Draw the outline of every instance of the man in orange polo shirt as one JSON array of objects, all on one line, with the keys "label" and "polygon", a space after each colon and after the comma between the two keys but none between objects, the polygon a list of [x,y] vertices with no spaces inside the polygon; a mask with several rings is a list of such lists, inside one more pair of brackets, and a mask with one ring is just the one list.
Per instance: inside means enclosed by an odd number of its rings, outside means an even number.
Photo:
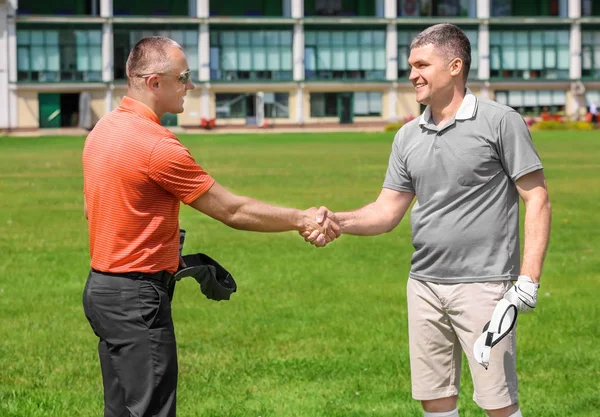
[{"label": "man in orange polo shirt", "polygon": [[179,264],[179,207],[182,202],[236,229],[266,232],[278,232],[296,230],[300,233],[321,231],[317,245],[323,246],[340,235],[338,226],[329,220],[323,227],[315,221],[317,209],[301,210],[277,207],[246,197],[233,194],[219,184],[197,164],[189,152],[170,131],[160,125],[160,117],[167,112],[182,113],[185,93],[194,88],[185,55],[177,43],[165,37],[149,37],[138,42],[130,53],[127,63],[128,92],[118,108],[101,119],[87,137],[83,153],[85,209],[88,220],[91,266],[83,297],[84,312],[99,340],[98,348],[104,387],[104,417],[131,416],[175,416],[178,366],[175,339],[168,290]]}]

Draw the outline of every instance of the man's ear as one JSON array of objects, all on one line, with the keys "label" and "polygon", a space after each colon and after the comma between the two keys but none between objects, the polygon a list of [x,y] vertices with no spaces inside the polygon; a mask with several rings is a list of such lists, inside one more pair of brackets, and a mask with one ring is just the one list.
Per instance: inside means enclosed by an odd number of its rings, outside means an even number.
[{"label": "man's ear", "polygon": [[145,83],[147,88],[151,90],[156,90],[159,86],[159,77],[157,74],[153,74],[145,78]]},{"label": "man's ear", "polygon": [[457,76],[460,74],[463,67],[463,62],[461,58],[456,58],[450,62],[449,66],[451,75],[453,76]]}]

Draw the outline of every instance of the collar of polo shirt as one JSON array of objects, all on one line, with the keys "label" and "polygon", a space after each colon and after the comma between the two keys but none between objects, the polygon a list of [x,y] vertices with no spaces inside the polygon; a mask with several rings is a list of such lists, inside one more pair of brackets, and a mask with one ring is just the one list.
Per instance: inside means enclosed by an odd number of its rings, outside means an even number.
[{"label": "collar of polo shirt", "polygon": [[[452,125],[457,120],[467,120],[474,117],[477,107],[477,98],[473,94],[469,88],[466,88],[466,94],[454,118],[441,128],[444,129]],[[428,128],[439,129],[433,124],[430,107],[428,104],[419,121],[419,125]]]}]

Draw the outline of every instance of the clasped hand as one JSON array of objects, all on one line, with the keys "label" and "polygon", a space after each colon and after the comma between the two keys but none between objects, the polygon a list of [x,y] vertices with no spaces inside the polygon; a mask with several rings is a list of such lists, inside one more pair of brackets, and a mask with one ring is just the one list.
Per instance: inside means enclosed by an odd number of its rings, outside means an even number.
[{"label": "clasped hand", "polygon": [[305,226],[299,232],[305,241],[317,247],[323,247],[337,238],[341,235],[341,230],[338,219],[336,218],[335,214],[325,207],[323,206],[318,209],[314,207],[305,211]]}]

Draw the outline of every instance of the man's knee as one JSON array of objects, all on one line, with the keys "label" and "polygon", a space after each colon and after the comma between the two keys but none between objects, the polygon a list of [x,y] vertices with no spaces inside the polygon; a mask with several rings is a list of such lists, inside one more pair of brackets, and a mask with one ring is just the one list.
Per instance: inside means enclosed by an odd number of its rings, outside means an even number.
[{"label": "man's knee", "polygon": [[513,404],[509,406],[499,409],[490,410],[486,410],[488,417],[523,417],[518,404]]},{"label": "man's knee", "polygon": [[[450,397],[442,398],[431,400],[423,400],[421,401],[426,417],[444,417],[455,417],[455,414],[443,414],[446,413],[456,411],[456,417],[459,414],[456,410],[457,406],[457,400],[458,396],[452,396]],[[434,413],[443,413],[439,415]]]}]

